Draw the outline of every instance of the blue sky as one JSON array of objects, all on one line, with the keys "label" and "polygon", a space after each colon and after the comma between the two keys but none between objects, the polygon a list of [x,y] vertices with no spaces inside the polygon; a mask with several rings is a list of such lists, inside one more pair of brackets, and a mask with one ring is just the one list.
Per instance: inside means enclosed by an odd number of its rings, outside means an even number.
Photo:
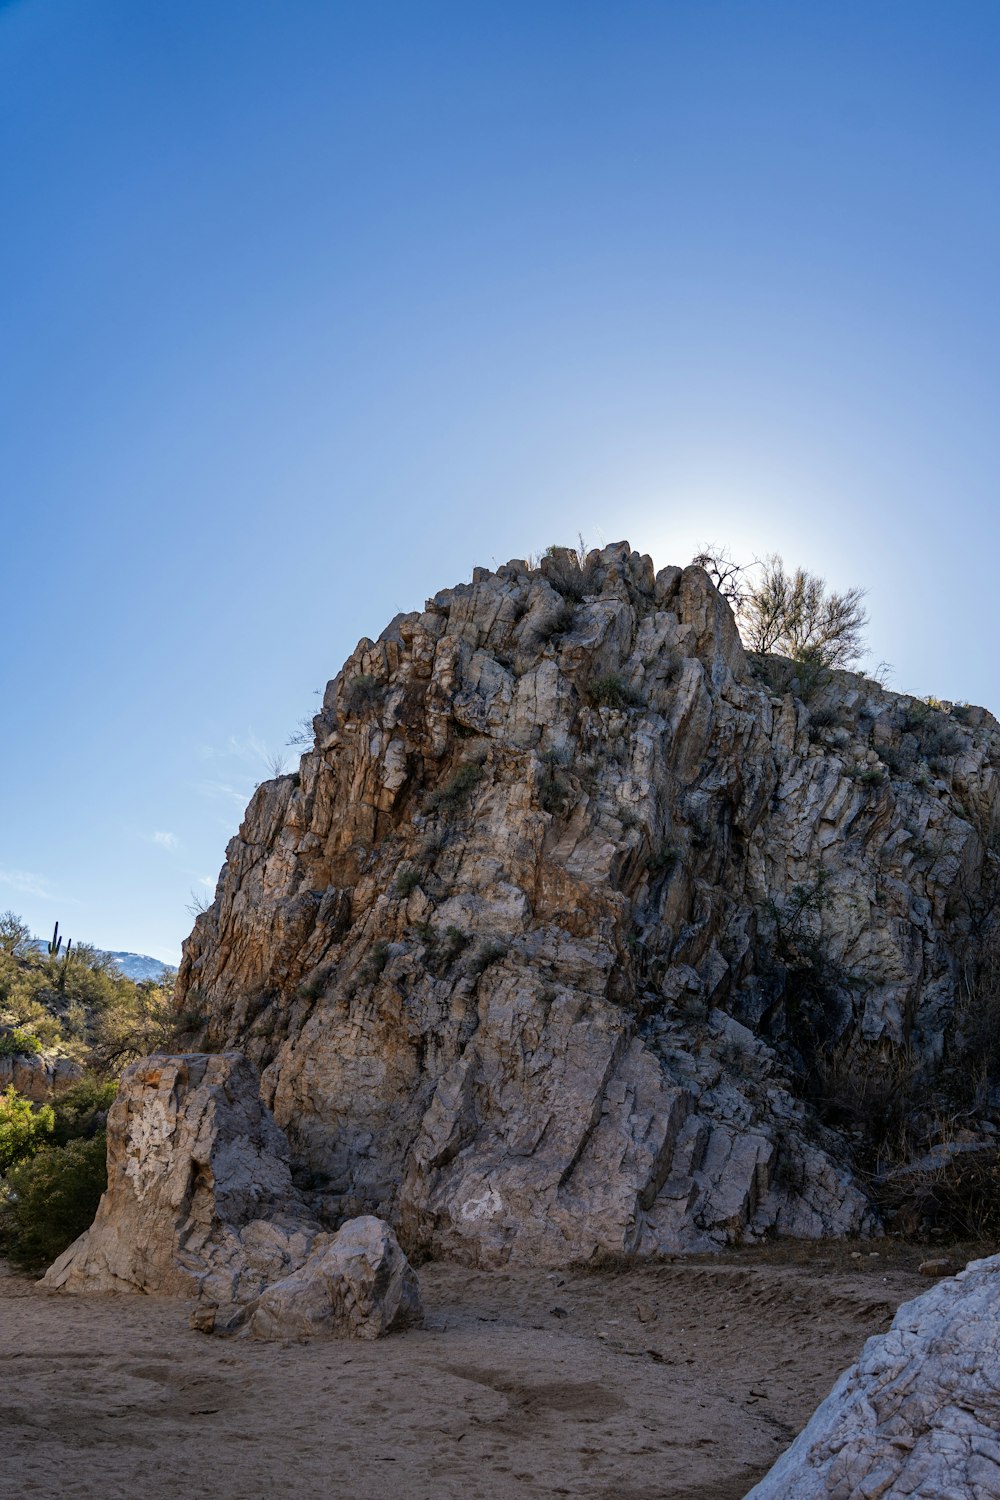
[{"label": "blue sky", "polygon": [[839,4],[516,0],[342,4],[316,0],[18,0],[0,7],[0,191],[3,685],[6,729],[0,836],[0,899],[46,933],[57,917],[67,935],[177,960],[191,892],[212,886],[249,791],[360,636],[484,565],[562,541],[629,539],[663,566],[718,538],[744,558],[773,551],[870,593],[872,659],[892,662],[896,687],[1000,708],[994,625],[1000,233],[1000,9],[993,2],[877,0]]}]

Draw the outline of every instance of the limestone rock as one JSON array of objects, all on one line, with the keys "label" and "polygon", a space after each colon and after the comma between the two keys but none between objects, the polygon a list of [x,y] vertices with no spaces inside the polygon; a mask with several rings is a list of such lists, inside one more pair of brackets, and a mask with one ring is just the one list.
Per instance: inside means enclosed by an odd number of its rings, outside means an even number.
[{"label": "limestone rock", "polygon": [[[376,641],[363,639],[327,692],[299,771],[260,786],[228,851],[214,903],[186,942],[176,990],[180,1009],[208,1012],[207,1042],[244,1050],[262,1070],[262,1093],[333,1215],[377,1214],[395,1225],[405,1248],[487,1263],[559,1263],[603,1253],[697,1250],[780,1233],[809,1236],[872,1232],[878,1221],[850,1168],[849,1143],[811,1114],[800,1089],[812,1055],[833,1043],[934,1062],[953,1023],[957,982],[992,879],[986,848],[1000,824],[998,725],[978,709],[960,718],[837,671],[804,704],[792,662],[747,660],[731,612],[700,567],[661,569],[620,542],[579,560],[558,548],[535,569],[516,559],[397,617]],[[823,953],[821,994],[807,984],[813,952]]]},{"label": "limestone rock", "polygon": [[389,1225],[372,1216],[363,1216],[347,1222],[324,1248],[316,1250],[298,1271],[267,1288],[260,1297],[250,1319],[250,1333],[258,1340],[317,1335],[374,1339],[422,1322],[422,1308],[417,1280]]},{"label": "limestone rock", "polygon": [[1000,1440],[997,1421],[1000,1384],[1000,1255],[979,1261],[900,1308],[888,1333],[869,1339],[857,1364],[844,1373],[794,1443],[746,1500],[853,1500],[875,1495],[884,1500],[942,1500],[946,1497],[1000,1498]]},{"label": "limestone rock", "polygon": [[81,1078],[83,1070],[72,1058],[43,1054],[6,1056],[0,1057],[0,1093],[12,1086],[20,1094],[36,1103],[47,1101],[63,1093]]},{"label": "limestone rock", "polygon": [[260,1100],[256,1070],[242,1056],[232,1053],[150,1057],[127,1068],[108,1118],[108,1184],[93,1225],[48,1269],[42,1284],[51,1289],[72,1292],[123,1291],[199,1295],[217,1303],[244,1303],[257,1296],[264,1286],[300,1266],[314,1246],[325,1241],[292,1184],[285,1138]]}]

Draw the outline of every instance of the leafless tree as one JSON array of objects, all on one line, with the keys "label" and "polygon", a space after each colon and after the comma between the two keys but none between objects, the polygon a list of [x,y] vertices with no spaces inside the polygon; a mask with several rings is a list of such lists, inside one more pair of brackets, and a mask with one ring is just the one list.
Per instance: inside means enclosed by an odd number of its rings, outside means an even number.
[{"label": "leafless tree", "polygon": [[801,568],[789,572],[780,556],[772,554],[760,566],[760,575],[754,579],[739,613],[741,632],[750,650],[759,653],[777,653],[824,668],[843,668],[855,663],[866,650],[864,631],[868,618],[863,606],[864,590],[855,586],[840,594],[829,589],[824,579]]},{"label": "leafless tree", "polygon": [[692,565],[703,568],[717,589],[728,601],[735,614],[739,615],[745,604],[751,588],[750,571],[756,564],[744,565],[733,559],[728,549],[710,541],[692,559]]},{"label": "leafless tree", "polygon": [[214,897],[206,891],[198,892],[192,889],[190,893],[192,899],[186,905],[186,909],[191,916],[195,917],[208,911],[213,904]]},{"label": "leafless tree", "polygon": [[311,747],[314,740],[313,721],[311,715],[306,715],[299,720],[296,728],[285,742],[287,747]]}]

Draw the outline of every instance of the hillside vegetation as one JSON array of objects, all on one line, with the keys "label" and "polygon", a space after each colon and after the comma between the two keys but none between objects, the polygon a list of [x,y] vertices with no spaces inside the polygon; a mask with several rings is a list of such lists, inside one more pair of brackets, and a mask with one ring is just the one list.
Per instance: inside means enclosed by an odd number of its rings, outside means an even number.
[{"label": "hillside vegetation", "polygon": [[173,974],[161,982],[135,981],[123,975],[111,956],[89,946],[50,944],[55,951],[39,952],[24,921],[10,911],[0,915],[0,1252],[32,1269],[50,1261],[90,1223],[105,1183],[105,1120],[122,1070],[129,1062],[169,1044],[175,1028],[171,1004]]}]

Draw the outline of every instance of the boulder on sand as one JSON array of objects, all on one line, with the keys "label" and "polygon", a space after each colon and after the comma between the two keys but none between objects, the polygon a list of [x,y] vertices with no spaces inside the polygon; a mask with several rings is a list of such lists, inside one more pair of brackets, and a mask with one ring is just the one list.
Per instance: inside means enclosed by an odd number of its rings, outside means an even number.
[{"label": "boulder on sand", "polygon": [[345,1224],[325,1247],[317,1249],[301,1269],[266,1289],[261,1295],[250,1320],[250,1331],[256,1339],[272,1339],[318,1335],[372,1339],[421,1323],[422,1311],[418,1282],[389,1224],[373,1216],[361,1216]]}]

